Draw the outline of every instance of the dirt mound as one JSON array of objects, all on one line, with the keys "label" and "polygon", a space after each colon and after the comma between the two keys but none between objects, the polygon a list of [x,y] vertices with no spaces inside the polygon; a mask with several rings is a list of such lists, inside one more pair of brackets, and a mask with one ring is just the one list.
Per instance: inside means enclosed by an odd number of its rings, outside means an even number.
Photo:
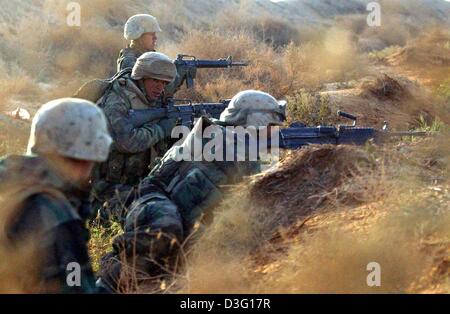
[{"label": "dirt mound", "polygon": [[328,90],[319,93],[323,96],[327,98],[333,109],[346,111],[355,115],[358,117],[358,125],[362,125],[380,128],[382,127],[383,121],[387,121],[393,130],[408,130],[419,125],[418,121],[421,115],[430,123],[438,118],[446,123],[448,116],[442,111],[444,110],[434,98],[430,90],[423,86],[419,83],[401,75],[395,75],[389,71],[383,72],[382,70],[380,74],[368,76],[361,80],[355,87],[341,90]]},{"label": "dirt mound", "polygon": [[[314,146],[298,151],[287,157],[278,169],[260,178],[255,184],[262,192],[252,200],[263,206],[272,206],[278,210],[279,216],[297,214],[298,219],[287,228],[279,229],[263,247],[255,251],[251,259],[257,273],[263,278],[265,292],[276,293],[344,293],[403,292],[448,293],[449,260],[448,227],[450,215],[448,204],[450,200],[447,176],[448,152],[444,137],[439,137],[387,147],[364,150],[353,147]],[[377,291],[367,287],[364,275],[358,269],[364,269],[369,261],[376,261],[383,265],[385,282]],[[279,191],[285,192],[290,198],[284,202]],[[315,200],[322,201],[316,207]],[[429,180],[440,177],[439,181]],[[252,194],[259,192],[253,188]]]},{"label": "dirt mound", "polygon": [[381,74],[383,75],[378,77],[373,81],[363,82],[361,87],[363,91],[362,94],[366,96],[371,96],[375,97],[380,100],[384,101],[389,100],[394,100],[398,101],[411,99],[411,94],[406,84],[405,83],[401,84],[399,80],[393,78],[386,74]]},{"label": "dirt mound", "polygon": [[417,127],[421,116],[430,124],[435,120],[438,119],[448,122],[448,114],[445,113],[445,109],[438,102],[430,89],[424,86],[417,81],[401,75],[388,74],[384,73],[374,78],[363,81],[360,85],[360,96],[371,104],[366,107],[372,107],[376,106],[381,115],[374,113],[374,117],[379,119],[382,117],[393,126],[397,126],[401,121],[403,125],[399,129],[406,128]]},{"label": "dirt mound", "polygon": [[354,205],[360,204],[367,198],[367,187],[363,181],[359,183],[357,179],[362,171],[366,173],[375,167],[376,162],[370,158],[368,154],[360,148],[348,146],[335,146],[331,145],[313,146],[289,153],[279,167],[256,178],[250,189],[252,200],[256,205],[273,209],[281,215],[275,215],[278,225],[284,225],[292,223],[300,218],[310,214],[319,208],[325,208],[329,205],[338,206],[339,204]]}]

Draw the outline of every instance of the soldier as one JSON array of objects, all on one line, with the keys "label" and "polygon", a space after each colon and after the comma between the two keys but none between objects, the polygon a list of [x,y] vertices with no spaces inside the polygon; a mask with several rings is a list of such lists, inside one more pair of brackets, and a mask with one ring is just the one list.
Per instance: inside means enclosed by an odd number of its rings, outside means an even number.
[{"label": "soldier", "polygon": [[109,127],[114,141],[109,159],[95,168],[92,179],[93,189],[93,202],[94,208],[99,209],[102,218],[108,219],[112,216],[120,220],[123,216],[122,212],[124,202],[128,197],[132,197],[137,192],[135,188],[147,174],[156,157],[164,154],[167,149],[165,139],[169,138],[176,121],[172,119],[165,119],[149,122],[136,127],[131,121],[129,115],[130,110],[138,110],[161,106],[156,101],[161,95],[165,87],[176,76],[176,69],[171,59],[163,54],[155,52],[147,52],[140,56],[134,66],[131,75],[127,73],[115,80],[111,88],[98,102],[99,106],[103,109],[109,123]]},{"label": "soldier", "polygon": [[[90,173],[95,162],[106,161],[112,140],[108,133],[106,118],[100,109],[92,103],[81,99],[66,98],[49,102],[39,109],[32,122],[31,134],[29,139],[27,156],[10,156],[0,162],[0,199],[1,203],[0,224],[0,244],[15,251],[31,242],[39,257],[38,261],[32,260],[27,261],[37,263],[35,273],[25,275],[36,277],[38,289],[29,292],[60,293],[94,293],[99,292],[95,285],[95,279],[88,255],[87,242],[90,234],[84,223],[91,213],[88,198],[88,184]],[[71,276],[72,271],[80,273]]]},{"label": "soldier", "polygon": [[127,68],[133,68],[136,61],[143,53],[155,51],[157,38],[157,33],[162,32],[156,18],[151,15],[145,14],[138,14],[129,18],[124,27],[124,36],[126,40],[130,41],[128,47],[121,50],[117,62],[117,72]]},{"label": "soldier", "polygon": [[[115,239],[113,252],[103,258],[101,276],[103,283],[115,288],[120,284],[120,273],[124,263],[135,267],[137,273],[145,277],[163,274],[174,268],[179,244],[186,240],[208,213],[223,197],[224,191],[222,186],[240,182],[246,176],[257,173],[260,169],[258,161],[239,161],[235,158],[231,161],[177,161],[176,155],[182,151],[189,150],[198,128],[215,124],[204,118],[198,122],[182,145],[172,147],[140,186],[142,197],[131,204],[125,223],[124,234]],[[269,94],[257,91],[243,91],[235,96],[216,124],[224,132],[228,132],[224,126],[247,126],[262,127],[281,124],[285,117],[285,107],[278,102]]]}]

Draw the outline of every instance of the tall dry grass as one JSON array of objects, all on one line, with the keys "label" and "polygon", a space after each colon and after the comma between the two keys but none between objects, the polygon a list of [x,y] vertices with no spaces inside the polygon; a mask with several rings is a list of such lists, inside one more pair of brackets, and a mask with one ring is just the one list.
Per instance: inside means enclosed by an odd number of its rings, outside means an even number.
[{"label": "tall dry grass", "polygon": [[[369,171],[356,172],[341,185],[325,187],[318,194],[329,192],[327,201],[305,216],[299,216],[299,222],[290,227],[278,230],[277,237],[273,238],[273,222],[294,211],[307,212],[306,202],[295,202],[294,196],[283,198],[283,204],[265,207],[261,203],[268,203],[263,199],[256,207],[252,195],[239,191],[218,209],[215,220],[201,240],[196,245],[190,259],[184,280],[183,292],[196,293],[366,293],[450,292],[448,277],[450,209],[449,145],[445,145],[445,136],[434,139],[393,146],[383,149],[369,147],[359,152],[372,158],[378,166]],[[368,287],[366,280],[368,275],[367,264],[377,262],[381,267],[381,287]],[[283,183],[294,189],[308,183],[299,178]],[[338,199],[352,199],[356,192],[361,203],[344,203]],[[345,158],[351,160],[353,152],[349,149]],[[310,192],[304,199],[314,198],[317,194]],[[328,168],[338,167],[331,159]],[[316,179],[311,184],[321,183]]]},{"label": "tall dry grass", "polygon": [[[84,82],[95,77],[110,77],[114,72],[118,51],[127,44],[122,36],[124,22],[131,14],[148,12],[157,16],[167,31],[161,34],[158,50],[175,57],[177,53],[191,54],[201,58],[214,59],[231,55],[237,60],[248,60],[252,65],[242,70],[200,71],[196,92],[183,91],[179,97],[188,96],[198,100],[216,100],[220,98],[229,98],[242,89],[252,88],[265,90],[279,97],[292,93],[300,87],[319,88],[321,83],[358,78],[363,74],[365,62],[358,54],[350,33],[344,29],[299,29],[287,22],[268,16],[258,18],[252,17],[245,12],[245,6],[239,9],[239,20],[231,21],[226,15],[213,12],[202,20],[193,19],[192,6],[177,0],[162,3],[154,0],[149,3],[98,0],[94,1],[79,1],[82,9],[81,27],[71,27],[66,24],[67,13],[66,2],[46,2],[43,8],[46,18],[31,16],[23,17],[13,31],[4,35],[7,64],[20,64],[20,78],[28,77],[27,85],[33,87],[29,93],[37,104],[59,97],[69,96]],[[23,90],[19,86],[12,86],[9,90],[3,91],[1,95],[17,95]],[[232,5],[228,10],[236,9]]]},{"label": "tall dry grass", "polygon": [[319,89],[325,83],[357,79],[365,75],[368,63],[366,57],[359,54],[350,38],[350,34],[344,30],[331,30],[316,34],[316,38],[308,43],[297,45],[292,41],[282,49],[275,49],[270,45],[265,44],[251,32],[242,30],[237,33],[222,31],[193,31],[186,35],[178,45],[168,45],[162,49],[174,57],[179,51],[203,59],[214,59],[221,57],[233,56],[235,60],[242,60],[249,61],[250,65],[244,68],[221,70],[199,70],[196,88],[197,92],[182,90],[180,95],[187,97],[193,97],[201,95],[199,100],[206,100],[213,101],[222,98],[230,98],[239,91],[250,88],[263,90],[270,93],[279,98],[292,94],[300,88]]}]

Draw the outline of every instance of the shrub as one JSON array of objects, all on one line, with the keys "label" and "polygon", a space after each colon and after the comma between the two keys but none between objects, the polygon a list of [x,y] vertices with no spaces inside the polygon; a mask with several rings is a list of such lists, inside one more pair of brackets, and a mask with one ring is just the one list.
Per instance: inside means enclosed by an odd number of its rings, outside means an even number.
[{"label": "shrub", "polygon": [[288,107],[287,109],[289,113],[288,122],[298,121],[307,125],[321,125],[334,123],[337,119],[334,111],[330,104],[328,96],[315,93],[310,93],[304,90],[301,90],[296,92],[293,96],[287,98],[288,103]]}]

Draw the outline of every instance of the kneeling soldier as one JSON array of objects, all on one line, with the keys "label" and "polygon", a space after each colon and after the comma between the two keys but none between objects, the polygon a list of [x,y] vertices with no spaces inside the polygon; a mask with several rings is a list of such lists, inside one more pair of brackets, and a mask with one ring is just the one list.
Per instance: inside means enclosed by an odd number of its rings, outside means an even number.
[{"label": "kneeling soldier", "polygon": [[163,54],[155,52],[147,52],[139,57],[131,72],[117,79],[112,86],[97,103],[103,110],[107,118],[113,141],[111,153],[107,161],[95,167],[92,180],[93,190],[93,207],[101,212],[101,217],[105,219],[116,218],[120,220],[124,218],[124,204],[127,198],[132,197],[138,192],[135,188],[148,173],[156,157],[163,156],[167,148],[172,129],[176,123],[176,119],[164,119],[157,121],[149,121],[141,125],[134,125],[129,114],[131,110],[135,111],[157,107],[162,105],[156,103],[163,92],[166,85],[173,80],[176,74],[176,69],[171,59]]},{"label": "kneeling soldier", "polygon": [[92,103],[81,99],[67,98],[49,102],[40,108],[33,119],[31,133],[28,145],[28,156],[10,156],[0,162],[0,201],[1,205],[0,222],[0,245],[15,250],[30,244],[37,253],[38,259],[29,260],[28,263],[36,263],[34,273],[24,275],[35,277],[39,287],[29,292],[62,293],[97,293],[94,275],[90,262],[87,246],[90,234],[84,223],[91,214],[88,197],[89,193],[88,184],[91,171],[95,162],[104,162],[107,158],[112,140],[108,133],[106,118],[100,109]]}]

